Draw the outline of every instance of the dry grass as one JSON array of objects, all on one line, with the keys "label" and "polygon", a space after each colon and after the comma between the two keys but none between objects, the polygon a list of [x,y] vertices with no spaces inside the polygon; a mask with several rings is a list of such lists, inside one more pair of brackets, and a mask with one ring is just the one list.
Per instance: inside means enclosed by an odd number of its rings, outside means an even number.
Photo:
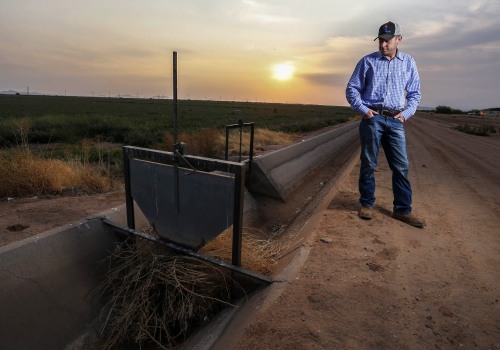
[{"label": "dry grass", "polygon": [[50,194],[59,194],[64,188],[71,187],[76,188],[78,192],[87,194],[105,192],[111,190],[115,185],[111,179],[102,174],[101,170],[88,164],[84,165],[80,163],[66,162],[55,159],[46,159],[34,156],[28,149],[20,149],[8,152],[5,151],[0,153],[0,197],[31,196],[35,195],[38,196]]},{"label": "dry grass", "polygon": [[37,159],[22,151],[11,154],[3,153],[0,156],[0,197],[11,196],[41,195],[55,192],[69,185],[67,179],[71,178],[75,175],[73,169],[62,162],[58,160]]},{"label": "dry grass", "polygon": [[[221,136],[220,132],[212,128],[207,128],[191,133],[182,133],[178,136],[178,140],[187,144],[186,154],[188,154],[217,159],[222,157],[220,156],[224,154],[225,143]],[[173,134],[167,133],[164,137],[164,142],[158,148],[173,152]]]},{"label": "dry grass", "polygon": [[82,150],[79,158],[66,161],[34,154],[29,147],[30,122],[28,118],[20,118],[14,126],[18,141],[18,147],[14,148],[9,151],[0,151],[0,198],[7,197],[58,194],[65,188],[71,187],[81,194],[89,194],[106,192],[111,190],[118,185],[107,175],[102,162],[101,152],[99,155],[99,163],[96,167],[89,162],[90,151],[93,146],[92,141],[86,139],[82,141]]},{"label": "dry grass", "polygon": [[[147,240],[138,239],[136,244],[122,244],[110,257],[110,269],[105,282],[96,290],[99,294],[109,296],[110,300],[102,315],[102,331],[105,340],[103,349],[121,348],[124,344],[133,343],[141,346],[153,343],[163,349],[173,348],[178,341],[183,340],[194,327],[209,320],[223,307],[231,305],[232,292],[235,282],[231,280],[229,271],[197,259],[175,254],[167,248]],[[292,244],[296,243],[294,239],[261,239],[263,233],[254,229],[245,228],[243,233],[242,266],[247,269],[265,274],[269,273],[274,263],[274,258],[288,249]],[[232,227],[231,226],[199,251],[227,262],[231,262],[232,236]],[[155,231],[151,228],[146,232],[151,235],[155,235]]]},{"label": "dry grass", "polygon": [[[296,242],[292,239],[285,239],[281,237],[267,238],[258,238],[264,236],[264,233],[256,229],[250,228],[244,228],[242,242],[242,267],[250,270],[264,274],[269,274],[275,262],[275,258],[280,255]],[[232,225],[202,248],[200,252],[230,263],[232,256]]]},{"label": "dry grass", "polygon": [[[225,152],[225,133],[216,129],[203,129],[192,133],[183,133],[179,135],[178,140],[187,143],[187,149],[186,154],[194,155],[218,159],[223,159]],[[294,143],[294,135],[288,133],[272,131],[268,129],[256,129],[254,137],[254,150],[262,150],[268,145],[288,145]],[[240,151],[240,135],[239,130],[234,129],[229,132],[228,155],[238,155]],[[241,147],[242,155],[248,155],[250,147],[250,132],[244,130],[241,136],[242,145]],[[164,142],[157,147],[169,151],[173,151],[173,136],[167,132],[164,138]]]},{"label": "dry grass", "polygon": [[98,293],[112,296],[102,315],[103,319],[102,331],[106,340],[103,349],[119,348],[125,343],[132,342],[140,346],[153,343],[160,348],[165,349],[173,347],[178,341],[183,339],[192,327],[207,321],[222,307],[229,305],[231,294],[230,281],[225,272],[203,261],[185,256],[173,255],[167,248],[146,240],[141,240],[134,244],[122,244],[112,255],[110,260],[112,264],[106,281],[98,288]]},{"label": "dry grass", "polygon": [[[265,146],[272,145],[289,145],[294,142],[294,138],[293,134],[286,133],[282,132],[272,131],[268,129],[256,129],[254,136],[254,151],[259,150],[264,150]],[[229,146],[228,155],[238,155],[239,153],[240,135],[239,130],[232,130],[229,134]],[[250,132],[246,131],[241,134],[242,145],[241,149],[243,155],[248,155],[250,147]],[[225,142],[225,135],[222,135],[223,142]]]}]

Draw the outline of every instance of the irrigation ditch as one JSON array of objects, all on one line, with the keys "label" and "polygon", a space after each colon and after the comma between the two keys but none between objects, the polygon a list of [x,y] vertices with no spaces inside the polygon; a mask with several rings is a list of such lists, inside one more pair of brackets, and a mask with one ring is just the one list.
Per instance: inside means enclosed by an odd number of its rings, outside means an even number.
[{"label": "irrigation ditch", "polygon": [[[232,283],[236,269],[228,268],[223,264],[234,265],[243,259],[243,276],[252,276],[254,269],[264,268],[256,273],[269,279],[270,283],[283,279],[304,256],[302,249],[307,236],[307,227],[314,219],[314,214],[334,190],[336,182],[353,163],[359,146],[357,139],[357,122],[352,122],[299,143],[267,154],[253,161],[254,173],[250,174],[241,203],[245,204],[237,210],[230,204],[224,213],[241,211],[244,227],[240,227],[243,237],[242,254],[234,259],[234,242],[223,240],[228,234],[209,238],[216,242],[201,249],[202,255],[225,262],[214,269],[210,261],[200,259],[196,254],[167,257],[157,245],[149,243],[139,251],[135,247],[144,244],[141,237],[133,237],[125,231],[142,227],[155,230],[163,224],[160,218],[152,216],[158,205],[141,204],[140,194],[152,183],[149,179],[144,180],[127,204],[73,224],[0,248],[0,276],[4,282],[0,291],[0,307],[3,311],[0,321],[0,348],[58,348],[77,349],[126,347],[131,348],[152,348],[204,349],[217,348],[231,337],[233,320],[247,317],[245,308],[257,293],[272,293],[265,283]],[[190,303],[181,318],[175,320],[155,318],[153,328],[139,328],[137,320],[151,318],[143,310],[168,309],[173,313],[180,312],[176,304],[163,302],[178,299],[183,303],[198,296],[203,297]],[[108,317],[117,325],[124,320],[129,324],[120,330],[124,334],[110,333],[117,339],[136,331],[128,342],[104,340],[102,322]],[[268,254],[266,258],[251,264],[247,255],[249,245],[258,246],[253,257]],[[152,164],[148,161],[138,166],[131,180],[137,182],[138,175],[149,171]],[[95,291],[103,288],[103,276],[115,275],[110,282],[104,282],[106,298],[96,295]],[[125,294],[131,299],[122,304],[120,316],[111,311],[113,306],[127,298]],[[183,274],[185,264],[197,264],[194,275]],[[161,322],[171,323],[172,333],[150,334],[167,326]],[[202,295],[209,286],[219,285],[212,296]],[[198,189],[187,201],[189,210],[199,194]],[[164,287],[172,280],[180,287],[168,290]],[[122,281],[118,295],[109,297],[109,293],[116,292],[118,281]],[[160,229],[158,240],[165,240],[165,230]],[[196,279],[208,282],[203,288],[196,284]],[[214,308],[207,312],[198,312],[209,304]],[[194,221],[191,213],[180,221]],[[198,313],[195,324],[190,324],[192,315]],[[213,249],[214,245],[228,247],[221,250]],[[137,311],[139,304],[147,304],[146,308]],[[124,228],[120,234],[112,225]],[[178,271],[169,277],[165,271]],[[233,231],[236,214],[231,218]],[[164,170],[154,167],[154,174]],[[168,212],[176,210],[166,205]],[[144,261],[146,255],[154,259]],[[193,174],[191,178],[205,175]],[[186,228],[182,225],[172,230]],[[129,319],[136,312],[136,319]]]}]

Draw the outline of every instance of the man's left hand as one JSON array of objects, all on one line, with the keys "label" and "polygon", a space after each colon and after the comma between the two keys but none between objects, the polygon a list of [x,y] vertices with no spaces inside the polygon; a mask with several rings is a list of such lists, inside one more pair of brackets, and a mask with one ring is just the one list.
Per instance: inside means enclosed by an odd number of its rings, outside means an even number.
[{"label": "man's left hand", "polygon": [[404,116],[400,113],[397,115],[393,117],[398,120],[402,123],[406,122],[405,121],[405,120]]}]

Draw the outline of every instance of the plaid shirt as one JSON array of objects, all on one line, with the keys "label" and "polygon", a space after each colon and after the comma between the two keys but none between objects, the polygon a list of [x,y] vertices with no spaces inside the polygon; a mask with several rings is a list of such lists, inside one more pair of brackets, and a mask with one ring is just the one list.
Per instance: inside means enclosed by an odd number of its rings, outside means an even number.
[{"label": "plaid shirt", "polygon": [[358,63],[348,83],[346,90],[346,97],[352,109],[361,115],[365,115],[370,107],[380,110],[384,109],[401,111],[405,119],[410,118],[415,112],[421,98],[420,89],[420,80],[415,61],[411,56],[399,51],[398,51],[395,58],[391,60],[386,59],[380,52],[375,52],[362,58]]}]

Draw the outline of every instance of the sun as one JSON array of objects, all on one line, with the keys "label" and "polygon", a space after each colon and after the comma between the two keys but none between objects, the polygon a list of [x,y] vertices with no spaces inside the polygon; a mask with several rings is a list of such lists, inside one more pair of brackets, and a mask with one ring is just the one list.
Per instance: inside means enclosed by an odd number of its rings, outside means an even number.
[{"label": "sun", "polygon": [[294,71],[294,67],[290,64],[284,63],[280,63],[282,64],[276,64],[273,68],[273,77],[278,80],[282,80],[281,81],[290,79],[293,75]]}]

